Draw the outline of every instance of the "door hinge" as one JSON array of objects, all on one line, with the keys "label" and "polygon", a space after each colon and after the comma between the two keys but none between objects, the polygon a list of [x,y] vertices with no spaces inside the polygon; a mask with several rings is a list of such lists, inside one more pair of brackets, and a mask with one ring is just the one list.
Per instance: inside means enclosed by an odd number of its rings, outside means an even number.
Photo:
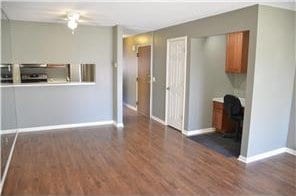
[{"label": "door hinge", "polygon": [[138,103],[140,102],[136,101],[136,105],[140,104]]},{"label": "door hinge", "polygon": [[136,79],[137,83],[139,80],[138,76]]},{"label": "door hinge", "polygon": [[138,53],[135,55],[138,57],[140,57],[140,54]]}]

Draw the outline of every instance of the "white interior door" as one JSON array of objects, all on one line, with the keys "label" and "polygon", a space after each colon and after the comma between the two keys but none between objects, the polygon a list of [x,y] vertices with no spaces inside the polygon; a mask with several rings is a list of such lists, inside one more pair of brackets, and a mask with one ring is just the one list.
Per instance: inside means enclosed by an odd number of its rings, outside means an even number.
[{"label": "white interior door", "polygon": [[167,125],[171,126],[177,129],[182,131],[184,126],[185,97],[186,73],[186,67],[187,45],[187,37],[179,37],[181,38],[169,39],[167,41],[167,58],[166,81],[166,121]]}]

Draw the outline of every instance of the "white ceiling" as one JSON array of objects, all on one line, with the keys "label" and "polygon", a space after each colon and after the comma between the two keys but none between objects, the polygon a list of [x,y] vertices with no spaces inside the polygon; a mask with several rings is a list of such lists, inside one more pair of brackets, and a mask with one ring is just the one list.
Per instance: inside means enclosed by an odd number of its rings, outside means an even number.
[{"label": "white ceiling", "polygon": [[[2,2],[2,8],[10,20],[34,21],[39,22],[65,23],[65,16],[67,12],[71,10],[80,12],[82,16],[81,21],[82,24],[90,25],[111,26],[118,24],[124,26],[126,34],[134,34],[158,29],[177,24],[233,10],[252,5],[259,2],[237,1],[215,1],[209,0],[205,2],[197,1],[184,2],[175,0],[176,1],[163,1],[159,0],[154,2],[132,1],[126,2],[118,0],[100,1],[94,1],[90,2],[86,1],[79,1],[73,2],[62,1],[56,2],[47,0],[47,2],[43,1],[28,2],[24,1],[12,2]],[[269,0],[268,4],[260,0],[260,3],[287,9],[295,9],[295,2],[292,0],[280,1],[282,0],[272,1]]]}]

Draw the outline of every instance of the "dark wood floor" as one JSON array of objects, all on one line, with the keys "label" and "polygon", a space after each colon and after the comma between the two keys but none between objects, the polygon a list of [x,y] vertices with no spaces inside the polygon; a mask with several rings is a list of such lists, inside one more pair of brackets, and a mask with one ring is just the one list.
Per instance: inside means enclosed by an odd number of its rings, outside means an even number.
[{"label": "dark wood floor", "polygon": [[117,129],[112,126],[45,132],[20,134],[17,142],[15,151],[2,195],[264,195],[296,195],[296,158],[288,154],[284,154],[245,166],[234,158],[227,158],[183,136],[179,132],[148,120],[142,116],[138,116],[133,112],[125,110],[125,129]]}]

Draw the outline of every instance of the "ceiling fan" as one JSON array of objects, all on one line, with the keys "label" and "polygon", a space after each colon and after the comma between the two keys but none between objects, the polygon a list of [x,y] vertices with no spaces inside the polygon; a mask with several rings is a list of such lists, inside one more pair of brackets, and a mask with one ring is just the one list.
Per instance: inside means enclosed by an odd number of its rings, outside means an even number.
[{"label": "ceiling fan", "polygon": [[67,15],[67,22],[68,20],[67,24],[68,28],[70,28],[72,30],[72,34],[74,34],[74,30],[78,27],[78,23],[80,18],[80,13],[78,12],[68,12]]},{"label": "ceiling fan", "polygon": [[99,25],[96,22],[85,16],[81,15],[81,13],[77,11],[68,11],[68,12],[60,17],[63,19],[58,19],[59,22],[63,22],[63,24],[66,20],[67,24],[67,27],[72,30],[72,34],[74,34],[75,29],[77,29],[79,23],[85,23],[89,25]]}]

